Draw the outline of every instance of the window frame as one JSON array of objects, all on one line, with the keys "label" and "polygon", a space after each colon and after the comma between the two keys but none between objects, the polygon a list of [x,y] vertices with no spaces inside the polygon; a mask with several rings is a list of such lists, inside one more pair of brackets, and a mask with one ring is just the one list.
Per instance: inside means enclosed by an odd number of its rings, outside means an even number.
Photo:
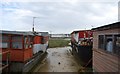
[{"label": "window frame", "polygon": [[[14,49],[23,49],[23,35],[13,35],[11,37],[11,48]],[[13,48],[13,42],[20,42],[21,44],[21,48]],[[13,37],[15,36],[20,36],[21,38],[21,40],[13,40]]]},{"label": "window frame", "polygon": [[[1,38],[0,37],[1,44],[6,43],[8,44],[7,47],[3,48],[3,45],[1,45],[1,48],[4,49],[9,49],[10,47],[10,36],[5,34],[2,34],[1,36],[0,34]],[[7,36],[8,38],[8,40],[4,40],[3,37],[3,36]]]},{"label": "window frame", "polygon": [[[32,48],[33,46],[33,36],[29,36],[28,34],[28,36],[24,36],[24,42],[23,40],[24,44],[25,45],[23,45],[25,50],[26,49]],[[25,37],[27,37],[27,41],[25,43]],[[27,48],[24,46],[27,45],[28,45]]]},{"label": "window frame", "polygon": [[[118,53],[117,53],[115,47],[116,49],[115,44],[115,36],[120,36],[120,34],[100,34],[102,35],[98,35],[98,50],[99,49],[111,54],[117,54],[118,55]],[[107,39],[108,39],[111,38],[113,43],[113,47],[112,52],[107,51],[106,48],[107,43]],[[100,45],[100,38],[99,37],[102,36],[104,37],[103,42],[104,40],[103,44],[104,42],[103,46],[105,47],[101,48]],[[120,50],[120,49],[118,50],[119,52]]]},{"label": "window frame", "polygon": [[[120,50],[120,46],[118,46],[117,48],[116,43],[116,39],[117,41],[116,36],[118,36],[119,38],[118,40],[120,41],[120,36],[120,34],[116,34],[118,35],[114,35],[114,47],[115,53],[119,54]],[[120,45],[120,43],[118,44]]]},{"label": "window frame", "polygon": [[[105,35],[98,35],[98,48],[104,50],[105,48]],[[103,36],[103,40],[102,44],[103,42],[103,47],[101,47],[101,41],[100,43],[101,39],[100,41],[100,36]]]}]

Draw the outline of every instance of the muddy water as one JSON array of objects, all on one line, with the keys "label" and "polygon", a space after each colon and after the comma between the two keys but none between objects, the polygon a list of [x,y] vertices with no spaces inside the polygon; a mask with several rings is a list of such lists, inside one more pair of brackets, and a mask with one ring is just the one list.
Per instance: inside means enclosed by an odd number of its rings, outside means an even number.
[{"label": "muddy water", "polygon": [[63,48],[50,48],[47,50],[48,54],[47,58],[42,61],[43,62],[39,64],[34,70],[34,72],[78,72],[79,67],[73,56],[71,55],[70,50],[69,52],[70,47],[65,47]]}]

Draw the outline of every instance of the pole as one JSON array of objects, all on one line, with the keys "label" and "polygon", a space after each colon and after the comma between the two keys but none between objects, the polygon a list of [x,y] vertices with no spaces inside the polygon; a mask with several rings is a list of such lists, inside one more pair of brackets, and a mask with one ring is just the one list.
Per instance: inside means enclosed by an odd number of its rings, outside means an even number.
[{"label": "pole", "polygon": [[35,18],[40,18],[38,17],[33,17],[33,26],[32,31],[35,32],[35,27],[34,29],[35,23],[34,25]]},{"label": "pole", "polygon": [[33,26],[32,30],[34,33],[34,21],[35,17],[33,17]]}]

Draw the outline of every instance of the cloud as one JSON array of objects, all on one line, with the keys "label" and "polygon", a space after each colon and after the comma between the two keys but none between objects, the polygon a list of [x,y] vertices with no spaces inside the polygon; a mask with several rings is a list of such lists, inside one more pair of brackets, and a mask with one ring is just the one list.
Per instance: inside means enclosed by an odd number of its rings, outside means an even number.
[{"label": "cloud", "polygon": [[70,2],[72,4],[76,4],[78,2],[118,2],[120,0],[3,0],[3,2]]},{"label": "cloud", "polygon": [[52,31],[52,33],[69,33],[73,31],[74,30],[90,29],[93,27],[91,26],[97,27],[103,25],[110,24],[108,23],[113,23],[117,21],[118,12],[117,3],[115,2],[78,2],[78,0],[73,0],[70,2],[67,0],[64,1],[66,2],[6,2],[8,3],[4,2],[2,4],[2,13],[4,14],[2,17],[2,25],[2,29],[11,30],[15,30],[30,31],[32,28],[33,21],[33,17],[40,17],[35,19],[35,30],[38,31]]}]

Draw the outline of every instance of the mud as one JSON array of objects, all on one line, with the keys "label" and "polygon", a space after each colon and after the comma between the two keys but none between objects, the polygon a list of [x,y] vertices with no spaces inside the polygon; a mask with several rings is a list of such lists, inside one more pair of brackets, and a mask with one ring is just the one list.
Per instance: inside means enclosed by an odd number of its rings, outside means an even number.
[{"label": "mud", "polygon": [[48,54],[47,58],[45,59],[40,63],[38,65],[34,70],[34,72],[78,72],[79,66],[75,60],[75,59],[71,54],[69,50],[70,50],[70,47],[66,47],[62,48],[50,48],[47,50]]}]

